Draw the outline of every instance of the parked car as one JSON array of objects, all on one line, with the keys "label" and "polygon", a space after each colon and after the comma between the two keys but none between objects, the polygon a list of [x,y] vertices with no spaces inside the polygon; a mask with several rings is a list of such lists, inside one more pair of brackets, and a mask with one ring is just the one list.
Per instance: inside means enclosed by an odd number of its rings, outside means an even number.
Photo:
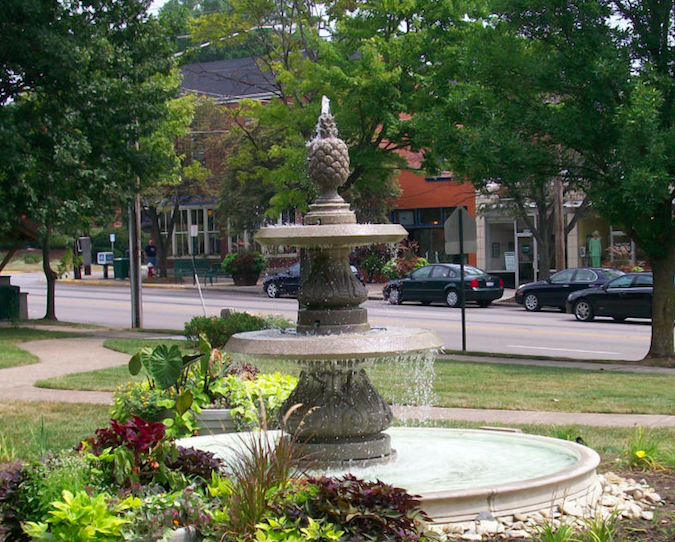
[{"label": "parked car", "polygon": [[608,316],[617,321],[623,321],[627,318],[651,318],[652,310],[653,282],[653,276],[651,272],[625,274],[601,286],[575,292],[569,295],[566,304],[566,311],[574,314],[577,320],[585,322],[592,321],[595,316]]},{"label": "parked car", "polygon": [[[409,301],[418,301],[426,305],[435,302],[444,302],[451,307],[460,306],[460,265],[439,263],[422,267],[414,271],[406,278],[389,281],[383,288],[384,298],[394,305]],[[493,301],[503,297],[503,279],[489,275],[480,269],[469,265],[464,265],[464,282],[465,300],[469,302],[476,302],[482,307],[487,307]]]},{"label": "parked car", "polygon": [[543,307],[555,307],[565,310],[565,303],[570,293],[584,289],[600,286],[619,276],[624,275],[623,271],[610,268],[576,268],[568,269],[558,272],[546,279],[521,285],[517,290],[515,296],[516,303],[523,305],[527,311],[538,311]]},{"label": "parked car", "polygon": [[[296,296],[300,285],[300,263],[297,262],[285,270],[269,276],[264,279],[263,284],[263,291],[271,298],[276,298],[282,296]],[[364,278],[360,271],[353,264],[349,267],[362,284],[364,284]]]}]

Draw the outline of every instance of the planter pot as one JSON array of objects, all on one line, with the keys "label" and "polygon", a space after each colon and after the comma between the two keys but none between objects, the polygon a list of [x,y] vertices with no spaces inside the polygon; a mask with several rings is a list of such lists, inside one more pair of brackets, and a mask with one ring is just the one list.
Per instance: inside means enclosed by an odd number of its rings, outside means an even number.
[{"label": "planter pot", "polygon": [[176,530],[173,537],[172,542],[197,542],[198,538],[197,533],[195,529],[191,527],[183,527]]},{"label": "planter pot", "polygon": [[232,278],[235,285],[240,286],[252,286],[257,284],[258,279],[260,275],[260,271],[247,270],[249,271],[232,272]]},{"label": "planter pot", "polygon": [[234,432],[236,432],[235,424],[231,414],[230,409],[204,409],[199,413],[195,413],[196,423],[200,428],[197,433],[199,435],[207,435]]}]

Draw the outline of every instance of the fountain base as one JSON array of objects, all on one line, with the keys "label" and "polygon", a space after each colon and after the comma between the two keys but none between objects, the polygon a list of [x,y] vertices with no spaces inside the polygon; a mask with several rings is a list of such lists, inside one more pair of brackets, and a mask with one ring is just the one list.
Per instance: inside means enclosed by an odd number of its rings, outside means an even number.
[{"label": "fountain base", "polygon": [[391,449],[391,436],[382,432],[370,438],[330,439],[318,441],[299,442],[303,454],[306,458],[306,463],[313,468],[326,469],[367,468],[388,463],[396,458],[396,451]]}]

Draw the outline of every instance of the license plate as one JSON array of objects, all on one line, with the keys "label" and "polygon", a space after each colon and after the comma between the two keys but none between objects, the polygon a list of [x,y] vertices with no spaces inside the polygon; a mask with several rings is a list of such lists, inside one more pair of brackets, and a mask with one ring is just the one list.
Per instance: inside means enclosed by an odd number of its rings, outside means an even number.
[{"label": "license plate", "polygon": [[487,281],[486,284],[487,287],[492,287],[494,286],[494,282],[492,281]]}]

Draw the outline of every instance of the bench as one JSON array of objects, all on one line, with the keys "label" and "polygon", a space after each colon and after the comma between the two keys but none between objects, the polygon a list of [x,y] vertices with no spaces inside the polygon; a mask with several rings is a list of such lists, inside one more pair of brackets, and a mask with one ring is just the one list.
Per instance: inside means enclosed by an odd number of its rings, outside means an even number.
[{"label": "bench", "polygon": [[204,283],[208,280],[211,285],[213,285],[213,281],[219,277],[225,277],[226,275],[222,270],[220,262],[213,262],[212,260],[196,259],[194,261],[190,260],[178,260],[174,261],[174,282],[182,282],[184,277],[191,277],[194,285],[195,283],[195,270],[198,277],[201,277]]}]

